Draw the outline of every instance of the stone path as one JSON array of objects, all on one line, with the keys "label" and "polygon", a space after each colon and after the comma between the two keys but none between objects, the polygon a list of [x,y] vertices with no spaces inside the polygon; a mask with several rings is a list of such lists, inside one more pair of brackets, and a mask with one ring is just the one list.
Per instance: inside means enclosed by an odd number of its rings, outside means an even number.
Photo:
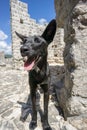
[{"label": "stone path", "polygon": [[[22,70],[14,70],[5,68],[1,67],[3,68],[0,68],[0,130],[31,130],[29,129],[29,125],[31,118],[31,102],[30,104],[26,104],[26,103],[28,99],[29,93],[28,80],[27,76],[27,72],[26,72]],[[53,103],[50,99],[49,106],[49,122],[52,129],[53,130],[77,130],[77,129],[67,122],[63,120],[64,119],[60,116],[59,115],[58,111],[55,107],[54,102]],[[21,112],[23,117],[23,112],[22,110],[26,107],[28,107],[29,105],[29,109],[26,109],[26,111],[29,115],[28,114],[27,118],[25,122],[20,121]],[[35,130],[42,130],[42,127],[40,119],[40,114],[38,111],[38,124]],[[40,104],[42,108],[42,95],[43,94],[39,95],[40,99]],[[39,98],[36,99],[39,100]],[[38,106],[40,105],[38,104],[37,104]]]}]

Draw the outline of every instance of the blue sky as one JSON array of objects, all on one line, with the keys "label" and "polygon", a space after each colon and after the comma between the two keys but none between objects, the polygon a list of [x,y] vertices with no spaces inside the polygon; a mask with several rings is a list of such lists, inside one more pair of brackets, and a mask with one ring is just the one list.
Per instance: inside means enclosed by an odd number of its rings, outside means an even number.
[{"label": "blue sky", "polygon": [[[41,22],[41,23],[45,21],[49,22],[51,19],[55,18],[54,2],[54,0],[19,0],[28,4],[28,11],[30,15],[30,17],[36,19],[37,22]],[[10,26],[10,9],[9,5],[10,1],[9,3],[10,0],[0,0],[0,51],[5,50],[5,53],[11,53],[11,34],[10,29],[11,31]]]}]

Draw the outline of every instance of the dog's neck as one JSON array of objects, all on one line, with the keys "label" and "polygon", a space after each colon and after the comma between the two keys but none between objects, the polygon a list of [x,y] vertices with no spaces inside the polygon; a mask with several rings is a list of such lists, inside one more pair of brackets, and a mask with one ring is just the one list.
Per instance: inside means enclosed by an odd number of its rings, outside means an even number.
[{"label": "dog's neck", "polygon": [[39,61],[35,66],[34,70],[37,72],[41,71],[43,67],[44,68],[46,72],[47,66],[47,55],[43,55],[45,56],[41,57]]},{"label": "dog's neck", "polygon": [[46,73],[48,73],[47,68],[47,55],[45,55],[45,56],[41,58],[41,59],[36,65],[29,73],[29,76],[32,77],[33,77],[33,81],[37,83],[38,84],[40,84],[45,81],[46,78],[48,74]]}]

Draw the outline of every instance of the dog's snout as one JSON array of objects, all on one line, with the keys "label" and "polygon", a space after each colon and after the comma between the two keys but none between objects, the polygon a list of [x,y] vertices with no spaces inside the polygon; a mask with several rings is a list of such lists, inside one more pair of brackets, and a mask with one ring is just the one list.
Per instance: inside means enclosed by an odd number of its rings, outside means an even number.
[{"label": "dog's snout", "polygon": [[29,49],[25,46],[24,46],[20,48],[21,53],[27,52],[28,50]]},{"label": "dog's snout", "polygon": [[20,49],[21,54],[23,57],[26,56],[29,50],[27,46],[22,46]]}]

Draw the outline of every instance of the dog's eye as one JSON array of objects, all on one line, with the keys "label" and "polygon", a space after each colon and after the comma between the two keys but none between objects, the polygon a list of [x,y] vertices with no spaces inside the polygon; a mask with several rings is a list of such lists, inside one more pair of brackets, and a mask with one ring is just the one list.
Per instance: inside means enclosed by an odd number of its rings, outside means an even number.
[{"label": "dog's eye", "polygon": [[36,39],[35,37],[34,42],[39,43],[40,41],[37,37]]}]

